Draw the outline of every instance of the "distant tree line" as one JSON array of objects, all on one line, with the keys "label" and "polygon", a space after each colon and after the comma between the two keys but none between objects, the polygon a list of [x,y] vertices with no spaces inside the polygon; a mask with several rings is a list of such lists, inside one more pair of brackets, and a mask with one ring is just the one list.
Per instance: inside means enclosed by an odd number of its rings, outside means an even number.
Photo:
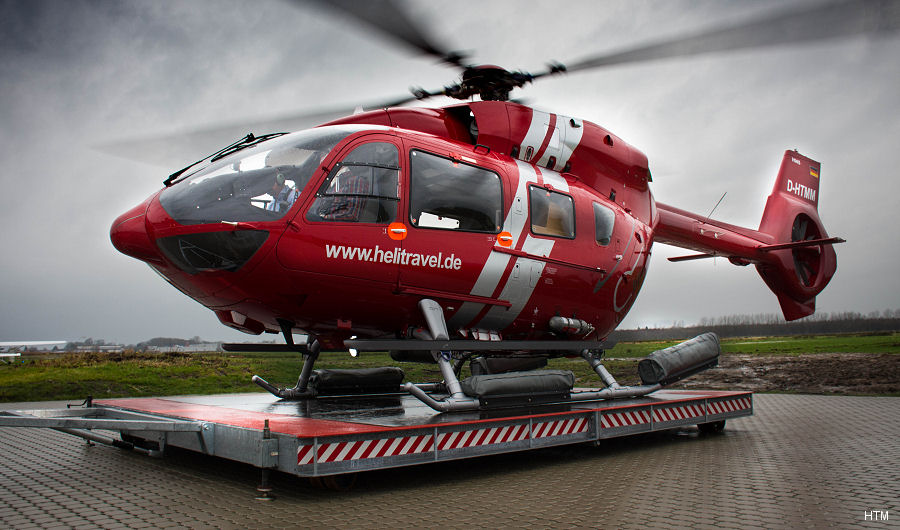
[{"label": "distant tree line", "polygon": [[136,344],[124,345],[118,344],[101,339],[88,338],[83,340],[67,342],[64,349],[67,351],[89,350],[90,351],[100,351],[106,348],[116,346],[127,349],[142,351],[152,347],[159,348],[169,348],[178,346],[185,347],[197,344],[204,344],[208,342],[197,336],[188,339],[161,337],[153,338]]},{"label": "distant tree line", "polygon": [[195,344],[201,344],[206,342],[198,336],[195,336],[190,339],[173,338],[163,337],[157,337],[137,344],[134,348],[135,349],[140,351],[145,350],[149,347],[154,347],[163,348],[179,346],[187,346]]},{"label": "distant tree line", "polygon": [[721,337],[807,335],[841,333],[882,332],[900,331],[900,309],[888,309],[883,311],[875,311],[865,314],[857,312],[821,312],[799,320],[786,322],[781,314],[767,313],[740,315],[730,315],[702,318],[697,325],[685,326],[683,321],[675,322],[671,327],[616,330],[608,338],[618,341],[653,340],[678,340],[690,338],[704,332],[713,331]]},{"label": "distant tree line", "polygon": [[64,351],[76,351],[80,349],[98,348],[115,344],[113,343],[109,343],[102,339],[87,338],[79,341],[70,341],[65,344]]}]

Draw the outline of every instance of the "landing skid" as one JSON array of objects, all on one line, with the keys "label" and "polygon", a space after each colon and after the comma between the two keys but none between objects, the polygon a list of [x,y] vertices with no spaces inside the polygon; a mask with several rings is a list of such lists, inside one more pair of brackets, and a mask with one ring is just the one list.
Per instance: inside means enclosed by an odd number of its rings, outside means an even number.
[{"label": "landing skid", "polygon": [[316,394],[308,387],[314,364],[320,352],[320,343],[315,339],[303,345],[295,345],[292,332],[293,323],[283,320],[279,320],[280,325],[287,347],[303,355],[304,363],[296,385],[292,388],[282,388],[276,387],[257,375],[252,376],[252,381],[277,397],[290,400],[298,400],[314,398]]},{"label": "landing skid", "polygon": [[[720,352],[718,338],[710,332],[675,346],[655,352],[639,363],[639,371],[643,385],[622,387],[602,364],[602,351],[611,344],[601,341],[504,341],[450,340],[441,306],[431,299],[424,299],[418,304],[428,326],[423,339],[397,340],[346,340],[345,347],[361,351],[410,350],[429,351],[444,378],[442,383],[419,384],[410,382],[402,384],[403,372],[398,368],[350,370],[312,370],[320,351],[319,342],[314,338],[305,345],[294,345],[291,322],[280,321],[286,344],[282,346],[269,345],[267,350],[294,351],[303,354],[304,363],[296,385],[291,388],[276,387],[257,375],[252,378],[254,382],[277,397],[287,400],[309,400],[324,394],[378,394],[406,392],[438,412],[462,412],[504,407],[528,406],[546,403],[582,402],[645,396],[685,377],[717,365]],[[469,352],[473,351],[578,352],[598,376],[603,385],[602,389],[574,391],[574,375],[569,371],[545,370],[473,375],[461,382],[458,376],[463,363],[472,356],[466,353],[453,364],[454,352]],[[239,349],[226,346],[229,351]]]}]

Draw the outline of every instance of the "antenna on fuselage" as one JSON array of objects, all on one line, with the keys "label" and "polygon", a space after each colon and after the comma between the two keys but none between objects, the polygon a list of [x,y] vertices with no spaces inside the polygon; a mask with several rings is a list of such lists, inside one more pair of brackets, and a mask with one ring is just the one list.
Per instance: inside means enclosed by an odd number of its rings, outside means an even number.
[{"label": "antenna on fuselage", "polygon": [[718,201],[709,213],[705,220],[704,219],[704,224],[708,222],[715,210],[720,204],[724,198],[727,193],[727,190],[720,198]]}]

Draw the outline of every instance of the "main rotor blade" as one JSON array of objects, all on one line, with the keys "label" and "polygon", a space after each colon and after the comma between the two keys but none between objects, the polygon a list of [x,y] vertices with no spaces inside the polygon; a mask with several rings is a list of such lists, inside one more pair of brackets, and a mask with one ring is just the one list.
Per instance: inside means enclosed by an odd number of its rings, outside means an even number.
[{"label": "main rotor blade", "polygon": [[798,10],[785,10],[737,25],[703,32],[617,52],[588,58],[566,66],[568,72],[613,65],[676,57],[692,56],[708,53],[818,41],[864,34],[886,34],[900,30],[900,3],[895,0],[845,0],[822,4]]},{"label": "main rotor blade", "polygon": [[363,23],[377,30],[386,36],[402,42],[418,50],[423,53],[437,58],[444,62],[461,68],[463,55],[458,52],[450,51],[436,44],[431,37],[425,34],[419,26],[415,23],[404,9],[391,0],[313,0],[320,4],[342,12]]},{"label": "main rotor blade", "polygon": [[[353,114],[355,110],[347,105],[313,112],[305,112],[250,121],[226,123],[185,131],[176,131],[159,135],[113,141],[93,147],[99,151],[127,159],[151,164],[165,168],[178,168],[217,150],[250,132],[259,135],[275,132],[291,132],[308,128]],[[359,107],[364,111],[396,106],[416,100],[414,96],[408,95],[394,100],[377,102]]]}]

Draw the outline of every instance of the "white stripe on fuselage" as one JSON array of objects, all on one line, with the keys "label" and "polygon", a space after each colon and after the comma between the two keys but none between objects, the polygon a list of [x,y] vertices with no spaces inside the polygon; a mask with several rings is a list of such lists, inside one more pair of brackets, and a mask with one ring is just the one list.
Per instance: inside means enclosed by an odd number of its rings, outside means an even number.
[{"label": "white stripe on fuselage", "polygon": [[550,114],[532,109],[532,119],[528,130],[521,144],[520,148],[519,157],[525,158],[528,146],[533,148],[532,158],[537,155],[547,134],[550,122]]},{"label": "white stripe on fuselage", "polygon": [[[516,261],[513,272],[509,277],[499,297],[503,300],[508,300],[511,304],[509,308],[497,306],[491,308],[485,316],[478,324],[478,329],[500,330],[510,325],[520,314],[530,299],[542,275],[546,263],[533,259],[519,257]],[[534,238],[529,233],[521,250],[528,254],[545,257],[549,256],[555,242],[549,239],[542,239]]]},{"label": "white stripe on fuselage", "polygon": [[[528,258],[518,257],[499,296],[501,300],[509,301],[512,305],[508,308],[499,306],[492,307],[477,325],[478,329],[495,330],[502,330],[516,320],[529,301],[535,289],[540,282],[546,262]],[[520,177],[520,188],[516,193],[520,195],[522,185],[534,182],[541,182],[560,192],[569,192],[569,186],[565,178],[555,171],[539,169],[532,165],[517,161]],[[529,233],[527,219],[523,219],[522,233],[527,235],[520,250],[527,254],[549,258],[556,240],[536,238]],[[527,178],[522,177],[527,174]]]},{"label": "white stripe on fuselage", "polygon": [[569,187],[564,177],[562,177],[558,172],[547,170],[542,170],[541,172],[543,179],[545,185],[551,186],[554,190],[569,193]]},{"label": "white stripe on fuselage", "polygon": [[[528,184],[537,182],[537,176],[534,169],[531,165],[516,160],[519,171],[517,188],[509,211],[504,221],[503,230],[510,233],[513,238],[512,248],[517,248],[523,236],[527,231],[528,207]],[[511,259],[509,254],[491,251],[470,294],[478,296],[491,297],[496,289]],[[474,319],[483,308],[483,304],[465,301],[447,323],[453,329],[465,326]]]},{"label": "white stripe on fuselage", "polygon": [[[537,155],[548,135],[552,135],[541,158],[545,166],[551,156],[558,158],[552,169],[540,169],[531,164],[540,161],[532,160],[530,164],[516,160],[519,171],[518,185],[511,209],[504,223],[504,229],[514,237],[512,247],[537,256],[548,257],[554,245],[554,240],[533,238],[528,232],[529,183],[548,185],[557,191],[569,193],[569,185],[558,172],[565,167],[584,135],[584,123],[580,120],[533,110],[529,128],[521,144],[518,157],[525,158],[528,146],[533,149],[532,158]],[[477,325],[480,329],[501,330],[513,322],[528,302],[541,278],[545,265],[543,261],[526,258],[517,258],[498,298],[513,304],[508,308],[497,306],[492,307]],[[481,296],[491,296],[499,284],[511,258],[507,253],[491,252],[470,294]],[[483,304],[465,302],[449,321],[451,328],[466,326],[483,310]],[[550,124],[555,121],[554,131],[550,131]],[[518,246],[524,235],[524,244]]]},{"label": "white stripe on fuselage", "polygon": [[557,125],[563,132],[563,144],[553,170],[559,171],[563,170],[571,157],[573,152],[578,146],[583,137],[584,131],[584,126],[583,121],[562,116],[557,116]]},{"label": "white stripe on fuselage", "polygon": [[[555,115],[533,110],[531,122],[525,137],[519,147],[519,158],[524,160],[527,154],[527,147],[533,147],[532,157],[528,162],[544,168],[549,163],[551,156],[556,158],[554,165],[551,169],[558,172],[563,170],[583,138],[585,128],[582,120],[559,115]],[[540,152],[541,147],[547,139],[547,145],[543,152]],[[550,130],[550,123],[554,123],[554,129]],[[540,159],[535,159],[539,152],[541,155]]]}]

